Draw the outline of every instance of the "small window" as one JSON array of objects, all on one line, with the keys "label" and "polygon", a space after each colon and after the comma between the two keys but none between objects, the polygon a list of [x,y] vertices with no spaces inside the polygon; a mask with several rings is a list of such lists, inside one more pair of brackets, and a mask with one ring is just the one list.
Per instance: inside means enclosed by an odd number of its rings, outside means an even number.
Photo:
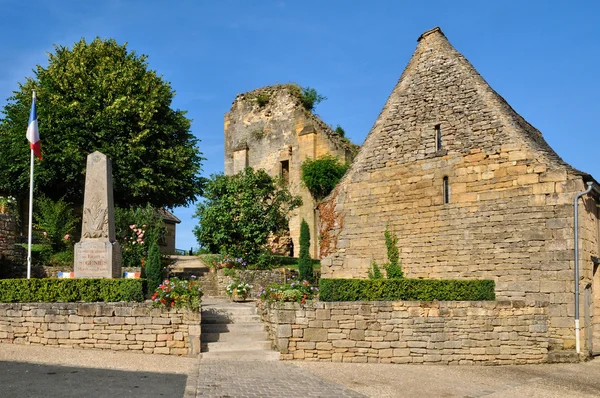
[{"label": "small window", "polygon": [[441,128],[441,124],[440,126],[439,124],[435,126],[435,139],[436,151],[439,151],[443,149],[442,141]]},{"label": "small window", "polygon": [[287,185],[289,184],[289,160],[283,160],[285,161],[281,161],[281,165],[280,176],[284,184]]},{"label": "small window", "polygon": [[448,204],[449,202],[449,183],[448,178],[449,177],[445,176],[443,178],[443,198],[444,204]]}]

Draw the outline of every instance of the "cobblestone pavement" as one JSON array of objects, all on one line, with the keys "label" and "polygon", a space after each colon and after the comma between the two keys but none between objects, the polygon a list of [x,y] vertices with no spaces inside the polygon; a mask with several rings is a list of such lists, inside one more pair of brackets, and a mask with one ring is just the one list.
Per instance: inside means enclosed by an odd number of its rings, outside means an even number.
[{"label": "cobblestone pavement", "polygon": [[[366,397],[366,396],[337,384],[323,379],[291,363],[274,361],[270,362],[212,360],[200,360],[196,396],[201,397],[296,397]],[[186,392],[186,397],[190,396]]]}]

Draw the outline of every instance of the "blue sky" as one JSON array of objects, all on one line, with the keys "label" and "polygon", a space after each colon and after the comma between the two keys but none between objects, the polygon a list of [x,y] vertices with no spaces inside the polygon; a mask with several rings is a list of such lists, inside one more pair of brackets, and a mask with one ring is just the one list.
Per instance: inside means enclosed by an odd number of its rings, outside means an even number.
[{"label": "blue sky", "polygon": [[[317,106],[316,112],[328,125],[342,125],[351,141],[362,143],[412,54],[420,33],[439,25],[451,42],[509,104],[539,130],[560,156],[575,167],[600,178],[600,162],[595,148],[600,127],[596,117],[600,108],[600,84],[597,73],[600,62],[600,3],[595,1],[376,1],[283,1],[279,0],[231,1],[106,1],[86,2],[77,0],[29,1],[0,0],[0,107],[37,64],[45,65],[54,44],[69,46],[83,37],[91,41],[94,37],[113,38],[139,54],[147,54],[150,67],[163,76],[177,92],[173,106],[186,111],[193,122],[192,131],[201,141],[200,146],[206,160],[203,169],[206,176],[223,170],[223,118],[237,94],[270,84],[292,82],[315,88],[329,99]],[[174,213],[184,222],[178,227],[177,248],[188,249],[197,244],[191,231],[196,222],[193,208],[177,208]],[[40,119],[40,134],[43,143],[43,123]]]}]

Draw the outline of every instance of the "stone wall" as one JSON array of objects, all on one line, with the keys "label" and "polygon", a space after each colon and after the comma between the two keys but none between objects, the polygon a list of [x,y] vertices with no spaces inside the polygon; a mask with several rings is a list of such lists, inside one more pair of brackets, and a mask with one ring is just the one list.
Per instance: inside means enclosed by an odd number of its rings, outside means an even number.
[{"label": "stone wall", "polygon": [[[287,269],[281,268],[282,269],[266,270],[248,270],[236,271],[236,277],[240,279],[240,281],[250,284],[252,288],[248,297],[251,298],[257,298],[259,295],[259,291],[260,287],[272,283],[284,283],[291,275]],[[226,287],[235,280],[235,277],[225,275],[223,270],[219,269],[214,277],[216,278],[218,289],[218,295],[222,296],[226,296]]]},{"label": "stone wall", "polygon": [[[294,246],[294,254],[297,258],[299,251],[299,232],[301,220],[305,219],[310,226],[312,258],[318,258],[318,235],[315,208],[315,202],[307,189],[301,182],[301,164],[308,158],[317,158],[327,153],[346,161],[351,160],[357,147],[337,134],[314,114],[305,110],[299,100],[299,87],[291,85],[277,85],[262,88],[246,93],[238,95],[235,99],[230,110],[225,116],[224,128],[225,132],[225,174],[229,175],[237,173],[247,167],[264,170],[273,177],[279,178],[284,177],[291,192],[302,197],[303,205],[293,213],[289,223],[290,233]],[[258,98],[266,99],[266,103],[259,102]]]},{"label": "stone wall", "polygon": [[0,343],[47,345],[84,349],[127,350],[147,353],[192,356],[198,356],[200,352],[201,317],[199,312],[153,308],[148,303],[0,303]]},{"label": "stone wall", "polygon": [[549,333],[548,307],[543,303],[515,301],[465,302],[401,302],[338,302],[334,303],[316,302],[303,305],[296,303],[263,303],[260,312],[275,346],[281,353],[281,358],[318,361],[432,364],[475,364],[494,365],[542,363],[548,361]]},{"label": "stone wall", "polygon": [[[416,50],[351,167],[329,198],[320,206],[321,222],[322,275],[327,278],[366,278],[371,261],[384,262],[386,258],[384,231],[387,225],[397,233],[403,270],[408,278],[459,279],[494,279],[497,299],[549,302],[551,345],[555,350],[572,350],[575,345],[574,318],[574,287],[573,198],[592,178],[563,162],[544,140],[541,133],[522,118],[492,89],[465,58],[455,50],[438,28],[421,35]],[[592,335],[591,327],[600,328],[600,299],[596,298],[596,304],[586,303],[583,296],[584,288],[592,283],[594,272],[593,257],[599,257],[597,197],[590,195],[581,201],[581,309],[587,311],[590,321],[581,320],[585,335]],[[591,352],[591,339],[581,343]]]},{"label": "stone wall", "polygon": [[[20,246],[16,245],[16,239],[18,231],[18,226],[16,218],[12,215],[3,213],[0,213],[0,265],[1,267],[3,262],[8,263],[13,263],[17,265],[23,264],[26,260],[26,251]],[[0,275],[2,274],[2,270],[0,270]]]}]

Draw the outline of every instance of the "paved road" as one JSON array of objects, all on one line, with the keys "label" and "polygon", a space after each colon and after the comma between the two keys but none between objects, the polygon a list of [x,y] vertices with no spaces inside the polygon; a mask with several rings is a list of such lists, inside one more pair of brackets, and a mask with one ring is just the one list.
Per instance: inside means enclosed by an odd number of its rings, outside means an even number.
[{"label": "paved road", "polygon": [[202,397],[456,397],[517,398],[521,397],[546,398],[600,398],[600,358],[588,363],[498,367],[464,366],[355,364],[293,361],[267,362],[247,362],[204,360],[168,356],[85,350],[75,350],[46,347],[0,344],[0,397],[9,397]]}]

